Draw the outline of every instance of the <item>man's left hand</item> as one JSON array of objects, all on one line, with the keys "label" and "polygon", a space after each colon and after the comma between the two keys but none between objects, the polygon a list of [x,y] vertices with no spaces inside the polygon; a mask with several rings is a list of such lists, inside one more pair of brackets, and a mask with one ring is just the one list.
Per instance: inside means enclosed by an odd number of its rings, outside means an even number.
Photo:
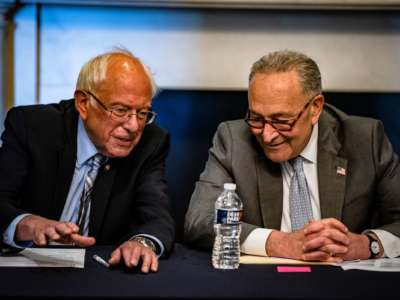
[{"label": "man's left hand", "polygon": [[361,259],[362,260],[369,259],[370,254],[369,249],[369,241],[365,234],[357,234],[349,232],[348,235],[350,242],[349,244],[347,253],[342,254],[338,254],[337,256],[342,258],[344,261]]},{"label": "man's left hand", "polygon": [[155,273],[158,269],[158,259],[156,255],[150,248],[145,246],[137,241],[132,240],[125,242],[112,252],[111,257],[108,262],[111,266],[115,266],[121,263],[121,259],[129,269],[138,266],[141,259],[141,271],[148,274],[149,270]]},{"label": "man's left hand", "polygon": [[[305,237],[303,248],[305,252],[305,260],[320,260],[340,263],[343,259],[344,255],[349,251],[350,240],[348,234],[349,232],[346,226],[338,220],[333,218],[328,218],[315,221],[311,221],[305,226],[303,230]],[[324,253],[327,253],[328,258],[324,258]]]},{"label": "man's left hand", "polygon": [[356,234],[349,231],[344,224],[337,220],[332,218],[328,219],[323,219],[319,221],[313,221],[308,224],[304,230],[306,238],[306,241],[304,245],[304,250],[307,252],[318,253],[317,250],[327,253],[331,257],[327,260],[336,262],[360,259],[368,259],[370,254],[369,251],[369,242],[367,237],[363,234]]}]

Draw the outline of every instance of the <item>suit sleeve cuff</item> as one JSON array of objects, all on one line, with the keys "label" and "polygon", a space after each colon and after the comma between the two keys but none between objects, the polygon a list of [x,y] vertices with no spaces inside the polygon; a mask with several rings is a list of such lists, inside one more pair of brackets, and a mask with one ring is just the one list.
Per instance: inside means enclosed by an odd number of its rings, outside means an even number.
[{"label": "suit sleeve cuff", "polygon": [[400,256],[400,238],[385,230],[379,229],[376,229],[372,230],[367,230],[362,233],[372,232],[376,234],[376,235],[379,239],[383,247],[384,252],[383,257],[393,258],[396,257]]},{"label": "suit sleeve cuff", "polygon": [[128,240],[131,240],[138,236],[144,237],[151,240],[156,246],[157,250],[156,249],[156,254],[158,258],[162,256],[164,252],[164,248],[163,244],[159,239],[154,236],[147,234],[138,234],[133,236]]},{"label": "suit sleeve cuff", "polygon": [[26,216],[31,215],[29,214],[22,214],[14,218],[14,219],[3,233],[3,243],[9,246],[17,248],[24,248],[31,247],[34,243],[31,241],[15,242],[14,240],[16,228],[19,222]]},{"label": "suit sleeve cuff", "polygon": [[260,228],[256,228],[256,229],[252,231],[241,245],[241,252],[246,254],[262,256],[267,256],[266,249],[265,250],[266,242],[267,240],[272,231],[271,229]]}]

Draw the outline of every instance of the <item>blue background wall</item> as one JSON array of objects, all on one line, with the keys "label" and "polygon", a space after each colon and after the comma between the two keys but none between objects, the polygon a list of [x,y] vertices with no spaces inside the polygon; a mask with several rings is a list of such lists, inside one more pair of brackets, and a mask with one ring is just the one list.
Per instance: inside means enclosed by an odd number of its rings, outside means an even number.
[{"label": "blue background wall", "polygon": [[[195,183],[203,169],[208,156],[208,150],[212,143],[212,137],[219,123],[226,120],[243,118],[247,108],[247,93],[243,91],[198,91],[194,90],[188,91],[164,90],[154,101],[154,110],[158,112],[157,123],[170,132],[171,136],[171,150],[167,164],[167,178],[170,188],[173,210],[177,224],[178,234],[178,239],[182,239],[184,217]],[[381,119],[396,152],[400,152],[400,93],[324,93],[327,102],[334,105],[347,113]]]}]

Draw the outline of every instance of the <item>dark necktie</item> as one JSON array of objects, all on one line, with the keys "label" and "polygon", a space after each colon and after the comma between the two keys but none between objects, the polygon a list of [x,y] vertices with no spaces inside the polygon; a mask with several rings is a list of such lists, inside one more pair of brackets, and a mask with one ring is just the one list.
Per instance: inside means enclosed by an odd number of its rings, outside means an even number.
[{"label": "dark necktie", "polygon": [[89,218],[90,213],[91,195],[94,183],[98,173],[99,169],[106,159],[104,155],[100,154],[96,154],[90,159],[89,164],[90,168],[84,179],[84,187],[81,198],[79,211],[78,218],[78,222],[79,230],[80,234],[86,236],[88,235]]},{"label": "dark necktie", "polygon": [[298,157],[290,161],[290,163],[294,169],[294,173],[291,179],[289,194],[290,210],[290,215],[292,231],[295,231],[301,228],[306,224],[312,219],[312,212],[311,201],[307,183],[303,169],[303,157],[299,156]]}]

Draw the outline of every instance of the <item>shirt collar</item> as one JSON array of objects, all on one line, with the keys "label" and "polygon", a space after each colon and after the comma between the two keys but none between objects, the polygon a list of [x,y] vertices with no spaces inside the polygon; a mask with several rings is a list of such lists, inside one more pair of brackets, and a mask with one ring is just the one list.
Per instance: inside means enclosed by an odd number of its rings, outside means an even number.
[{"label": "shirt collar", "polygon": [[313,127],[312,133],[309,141],[306,146],[300,154],[300,155],[308,161],[312,162],[313,163],[317,163],[317,156],[318,136],[318,121]]},{"label": "shirt collar", "polygon": [[78,123],[77,145],[77,159],[76,166],[79,168],[84,164],[94,155],[98,153],[98,151],[88,136],[82,120],[79,116]]}]

